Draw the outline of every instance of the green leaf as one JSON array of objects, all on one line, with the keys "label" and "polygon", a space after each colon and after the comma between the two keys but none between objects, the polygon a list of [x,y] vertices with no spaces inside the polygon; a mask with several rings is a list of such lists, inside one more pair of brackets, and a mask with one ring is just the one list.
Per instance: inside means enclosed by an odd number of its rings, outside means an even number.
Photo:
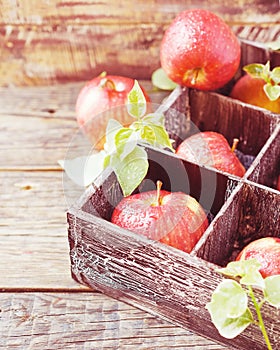
[{"label": "green leaf", "polygon": [[266,83],[268,84],[265,84],[263,88],[264,88],[265,93],[270,100],[272,101],[276,101],[280,96],[280,86],[278,85],[271,85],[270,83]]},{"label": "green leaf", "polygon": [[264,281],[265,283],[265,287],[264,294],[267,301],[272,305],[278,308],[280,307],[280,275],[273,275],[273,276],[266,277]]},{"label": "green leaf", "polygon": [[146,100],[142,90],[137,80],[135,80],[134,85],[132,89],[129,93],[128,95],[127,108],[128,113],[133,117],[139,119],[145,115],[146,111]]},{"label": "green leaf", "polygon": [[119,156],[121,161],[130,153],[133,151],[137,144],[137,142],[140,137],[138,137],[137,132],[129,128],[122,128],[116,133],[115,138],[115,143],[117,151],[117,153]]},{"label": "green leaf", "polygon": [[148,142],[149,144],[154,145],[156,144],[156,136],[154,131],[152,127],[150,126],[144,125],[141,130],[141,135],[140,133],[141,139],[142,139]]},{"label": "green leaf", "polygon": [[164,115],[155,113],[154,114],[150,114],[146,116],[139,121],[134,122],[131,126],[133,129],[140,132],[141,139],[154,146],[160,148],[168,148],[173,151],[172,143],[166,130],[164,124]]},{"label": "green leaf", "polygon": [[263,75],[263,79],[264,79],[268,82],[269,82],[270,76],[270,61],[266,61],[268,62],[264,65]]},{"label": "green leaf", "polygon": [[235,281],[230,279],[226,279],[221,282],[213,293],[212,296],[211,302],[207,304],[207,308],[211,313],[214,320],[217,323],[221,317],[228,318],[236,318],[244,314],[246,310],[248,301],[247,293],[243,290],[239,283]]},{"label": "green leaf", "polygon": [[223,280],[212,294],[211,302],[206,305],[206,307],[210,313],[212,321],[221,335],[227,338],[233,338],[238,335],[254,321],[250,311],[247,306],[248,300],[247,294],[237,282],[232,280]]},{"label": "green leaf", "polygon": [[114,119],[110,119],[108,122],[106,130],[106,141],[104,146],[104,150],[108,153],[112,153],[116,150],[115,139],[116,134],[124,127],[118,121]]},{"label": "green leaf", "polygon": [[218,330],[221,336],[230,339],[234,338],[243,332],[248,326],[254,322],[253,317],[249,309],[247,308],[243,315],[240,316],[236,318],[229,318],[221,319],[216,327]]},{"label": "green leaf", "polygon": [[129,154],[121,161],[116,152],[111,159],[111,165],[116,175],[123,192],[124,196],[130,195],[139,185],[145,177],[147,173],[149,164],[147,158],[147,154],[145,150],[140,146],[136,146],[133,151]]},{"label": "green leaf", "polygon": [[155,146],[156,146],[160,148],[168,148],[173,151],[174,151],[171,141],[167,132],[165,128],[162,126],[150,124],[150,128],[153,130],[155,137]]},{"label": "green leaf", "polygon": [[243,69],[246,72],[252,76],[256,78],[263,78],[263,74],[265,70],[265,65],[256,63],[252,63],[254,64],[249,64],[244,66]]},{"label": "green leaf", "polygon": [[270,41],[272,42],[268,42],[267,45],[268,48],[273,50],[276,51],[280,50],[280,41]]},{"label": "green leaf", "polygon": [[59,160],[58,162],[65,171],[68,177],[75,183],[80,186],[86,187],[90,185],[95,179],[104,169],[103,163],[104,165],[105,151],[100,151],[100,152],[87,156],[78,157],[70,160]]},{"label": "green leaf", "polygon": [[276,85],[280,83],[280,67],[276,67],[272,70],[271,74],[271,78]]},{"label": "green leaf", "polygon": [[259,271],[261,264],[255,259],[251,259],[247,260],[233,261],[227,264],[226,268],[217,269],[217,271],[225,275],[232,277],[241,277],[240,282],[241,284],[248,285],[252,285],[257,286],[263,289],[264,287],[264,281],[262,276]]},{"label": "green leaf", "polygon": [[151,81],[152,79],[152,84],[156,87],[162,90],[169,90],[167,91],[174,90],[177,86],[177,84],[168,77],[166,73],[162,68],[157,68],[152,74]]},{"label": "green leaf", "polygon": [[164,126],[164,118],[165,118],[163,113],[149,113],[151,114],[147,114],[142,120],[144,124],[152,124],[150,123],[157,125]]}]

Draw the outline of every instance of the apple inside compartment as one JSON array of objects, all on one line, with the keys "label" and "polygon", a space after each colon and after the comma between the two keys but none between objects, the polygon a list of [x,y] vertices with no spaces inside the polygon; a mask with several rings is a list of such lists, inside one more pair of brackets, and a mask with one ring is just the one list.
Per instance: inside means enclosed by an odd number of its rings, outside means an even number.
[{"label": "apple inside compartment", "polygon": [[230,146],[233,144],[234,138],[239,140],[235,153],[247,171],[250,168],[256,157],[260,152],[279,123],[279,115],[273,113],[259,108],[253,108],[238,101],[231,99],[216,92],[205,92],[187,88],[177,87],[170,95],[164,103],[162,108],[164,111],[166,128],[169,132],[171,138],[175,140],[174,147],[176,150],[180,144],[189,137],[200,132],[215,132],[224,136]]},{"label": "apple inside compartment", "polygon": [[[167,151],[160,151],[155,148],[145,146],[148,155],[149,167],[146,177],[134,192],[135,193],[150,191],[156,189],[156,184],[159,179],[162,183],[162,189],[171,192],[182,192],[191,196],[201,205],[207,215],[209,224],[220,210],[226,199],[237,185],[238,183],[235,178],[206,168],[181,159],[172,153]],[[114,173],[108,170],[104,172],[99,180],[101,185],[96,187],[93,193],[87,201],[82,205],[82,210],[99,217],[107,221],[110,221],[114,209],[123,197],[121,189]]]}]

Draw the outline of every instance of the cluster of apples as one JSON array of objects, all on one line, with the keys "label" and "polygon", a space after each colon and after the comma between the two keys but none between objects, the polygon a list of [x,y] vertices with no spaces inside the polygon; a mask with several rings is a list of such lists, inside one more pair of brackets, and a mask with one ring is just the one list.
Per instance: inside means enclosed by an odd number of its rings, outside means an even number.
[{"label": "cluster of apples", "polygon": [[[213,13],[202,9],[182,11],[174,20],[164,34],[160,49],[160,58],[162,67],[170,79],[174,82],[181,85],[202,90],[214,90],[224,86],[233,78],[239,66],[241,53],[240,43],[228,25],[219,17]],[[209,225],[207,217],[203,208],[193,197],[181,192],[172,193],[161,189],[161,182],[157,181],[157,190],[131,195],[123,198],[114,210],[111,221],[115,224],[127,229],[144,235],[151,239],[156,240],[187,252],[192,250]],[[105,118],[103,112],[117,106],[126,104],[128,94],[132,88],[134,80],[130,78],[102,73],[101,75],[89,81],[79,94],[76,105],[77,122],[91,139],[96,148],[102,148],[108,119],[116,117],[124,125],[129,125],[131,121],[127,114],[119,115],[109,114]],[[201,165],[211,166],[217,169],[241,177],[245,174],[245,168],[237,157],[234,151],[235,146],[231,147],[222,134],[210,131],[205,131],[191,136],[182,142],[176,151],[177,156]],[[147,102],[151,102],[147,92],[141,87]],[[236,88],[231,96],[238,98],[236,91],[240,88]],[[244,252],[239,258],[248,257]]]}]

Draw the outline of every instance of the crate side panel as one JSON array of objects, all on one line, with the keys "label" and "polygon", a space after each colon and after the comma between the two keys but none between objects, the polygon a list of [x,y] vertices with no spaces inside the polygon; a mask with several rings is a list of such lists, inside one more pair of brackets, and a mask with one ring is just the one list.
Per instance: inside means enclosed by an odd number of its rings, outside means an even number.
[{"label": "crate side panel", "polygon": [[268,187],[276,189],[277,187],[277,180],[280,175],[280,123],[275,131],[265,145],[256,159],[255,163],[251,170],[248,174],[247,177],[250,181],[268,186]]},{"label": "crate side panel", "polygon": [[221,95],[216,93],[208,93],[200,91],[192,90],[190,95],[191,117],[192,122],[198,127],[200,131],[205,131],[209,130],[219,132],[224,135],[231,145],[235,137],[239,139],[238,149],[247,155],[256,156],[272,133],[278,122],[277,115],[259,108],[255,108],[251,106]]},{"label": "crate side panel", "polygon": [[212,224],[207,233],[199,243],[196,248],[192,253],[205,260],[220,266],[225,266],[229,260],[234,249],[234,245],[238,237],[238,219],[242,201],[242,190],[240,190],[241,184],[240,184],[229,197],[225,205],[221,210],[213,221]]},{"label": "crate side panel", "polygon": [[[233,340],[229,340],[221,337],[211,322],[209,313],[205,308],[206,303],[210,301],[211,295],[221,278],[214,270],[212,266],[201,260],[155,242],[149,241],[123,230],[118,229],[108,222],[101,226],[99,221],[95,223],[94,218],[86,221],[77,217],[69,216],[70,238],[75,236],[76,240],[72,245],[71,256],[73,278],[91,287],[96,288],[107,294],[158,315],[172,322],[192,330],[200,334],[225,345],[244,350],[251,347],[257,350],[263,349],[263,341],[260,333],[256,326],[252,326],[243,334]],[[263,313],[274,345],[279,339],[279,329],[273,323],[275,315],[275,309],[264,306]]]},{"label": "crate side panel", "polygon": [[280,237],[280,196],[276,192],[270,191],[253,183],[245,182],[233,197],[226,209],[223,208],[214,220],[206,238],[197,251],[197,256],[221,266],[226,266],[229,261],[235,260],[239,252],[250,242],[259,238],[270,236]]}]

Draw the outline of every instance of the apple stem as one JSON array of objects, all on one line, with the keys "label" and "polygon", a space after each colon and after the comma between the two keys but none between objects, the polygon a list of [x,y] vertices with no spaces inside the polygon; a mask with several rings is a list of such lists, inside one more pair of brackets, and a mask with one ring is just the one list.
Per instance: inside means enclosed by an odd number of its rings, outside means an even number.
[{"label": "apple stem", "polygon": [[116,90],[116,86],[114,82],[110,79],[106,78],[108,77],[103,77],[105,78],[102,78],[100,82],[100,86],[103,88],[105,87],[112,90]]},{"label": "apple stem", "polygon": [[156,202],[159,207],[161,204],[160,191],[162,186],[162,182],[159,180],[158,179],[156,184],[157,186],[157,193]]},{"label": "apple stem", "polygon": [[234,138],[233,141],[232,148],[231,146],[231,150],[233,153],[236,149],[239,142],[239,139],[238,138]]},{"label": "apple stem", "polygon": [[198,77],[199,71],[201,69],[197,68],[193,70],[193,75],[191,80],[191,84],[194,85],[195,85]]}]

